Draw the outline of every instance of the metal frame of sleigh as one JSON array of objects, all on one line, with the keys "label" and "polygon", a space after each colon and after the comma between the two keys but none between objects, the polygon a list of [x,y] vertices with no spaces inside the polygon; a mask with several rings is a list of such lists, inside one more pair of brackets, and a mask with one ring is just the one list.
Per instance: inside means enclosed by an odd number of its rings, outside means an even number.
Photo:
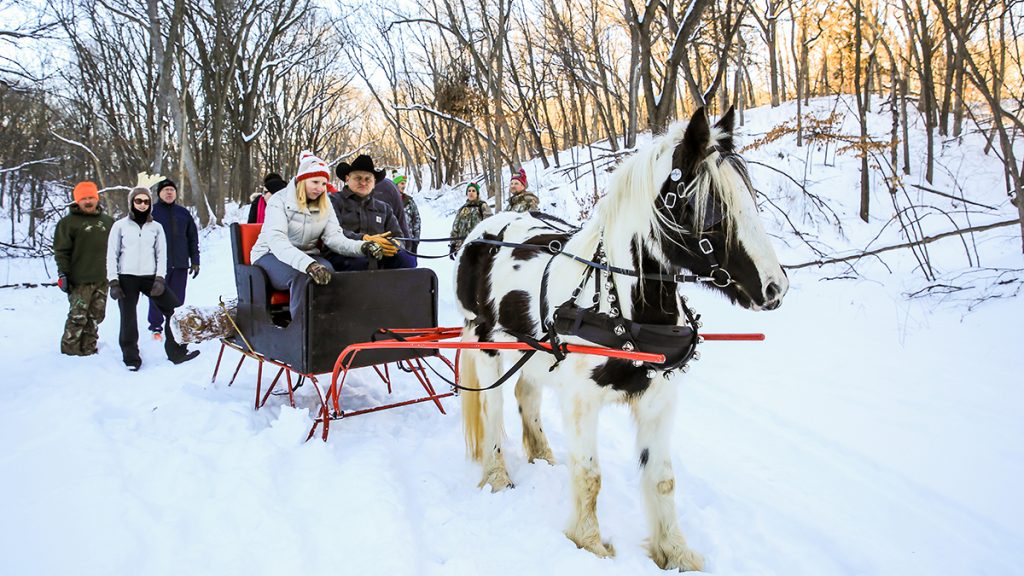
[{"label": "metal frame of sleigh", "polygon": [[[446,411],[439,400],[455,395],[459,389],[470,390],[459,385],[459,351],[469,349],[522,350],[526,359],[531,351],[553,352],[548,342],[463,342],[461,327],[438,327],[438,279],[432,270],[426,268],[334,273],[330,283],[321,287],[302,277],[298,280],[304,284],[305,300],[297,315],[284,327],[274,320],[281,314],[288,314],[288,292],[273,291],[263,270],[249,262],[249,253],[260,232],[261,224],[234,224],[230,227],[233,261],[238,300],[234,335],[221,338],[221,347],[211,382],[216,380],[225,349],[232,348],[241,354],[228,386],[233,383],[247,357],[258,363],[254,405],[257,410],[264,406],[283,376],[290,405],[294,407],[294,390],[306,379],[316,390],[320,407],[306,440],[311,439],[322,425],[321,438],[326,442],[332,420],[432,401],[443,415]],[[350,369],[372,367],[387,387],[388,395],[392,394],[391,363],[415,376],[426,394],[418,398],[348,411],[341,408],[341,394]],[[563,344],[558,351],[564,354],[581,353],[653,364],[664,364],[666,355],[629,349]],[[704,334],[699,340],[764,340],[761,334]],[[439,393],[432,384],[428,369],[450,385],[450,391]],[[278,369],[266,391],[262,387],[264,364]],[[426,362],[435,357],[453,374],[451,381]],[[331,386],[321,389],[317,375],[331,373]],[[489,388],[497,387],[516,372],[514,367]],[[440,350],[455,350],[454,361],[443,355]]]}]

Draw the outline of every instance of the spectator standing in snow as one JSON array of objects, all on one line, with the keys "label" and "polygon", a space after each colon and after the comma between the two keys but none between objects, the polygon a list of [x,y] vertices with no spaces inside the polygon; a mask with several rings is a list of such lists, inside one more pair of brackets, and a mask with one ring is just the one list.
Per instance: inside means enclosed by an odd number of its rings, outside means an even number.
[{"label": "spectator standing in snow", "polygon": [[78,183],[73,190],[74,203],[70,205],[68,214],[59,221],[56,228],[53,247],[58,273],[58,287],[68,295],[70,307],[60,346],[62,354],[74,356],[86,356],[98,353],[98,326],[105,317],[108,284],[105,275],[105,266],[108,236],[114,221],[109,215],[105,214],[99,204],[98,190],[95,183],[87,181]]},{"label": "spectator standing in snow", "polygon": [[119,341],[124,362],[133,372],[140,369],[142,362],[138,346],[137,304],[141,293],[153,299],[165,319],[164,349],[169,360],[177,364],[193,359],[200,351],[189,351],[185,345],[178,345],[170,328],[170,318],[180,302],[175,294],[168,289],[163,274],[168,270],[166,237],[162,226],[153,220],[149,187],[144,174],[140,174],[139,184],[129,194],[129,212],[125,217],[116,221],[111,228],[108,240],[106,269],[110,288],[110,297],[118,302],[121,320]]},{"label": "spectator standing in snow", "polygon": [[484,219],[492,215],[491,207],[483,200],[479,198],[479,184],[471,182],[467,186],[466,194],[467,202],[457,211],[450,235],[453,239],[450,244],[450,257],[454,260],[454,255],[462,246],[464,239],[475,226]]},{"label": "spectator standing in snow", "polygon": [[[158,200],[152,208],[152,218],[163,227],[167,244],[167,269],[164,277],[167,288],[173,292],[180,305],[185,303],[187,282],[190,275],[193,279],[197,277],[200,270],[200,261],[197,226],[190,212],[181,205],[176,204],[177,194],[176,184],[171,179],[162,179],[156,186]],[[151,298],[148,313],[149,329],[155,339],[161,339],[165,318],[156,303]]]},{"label": "spectator standing in snow", "polygon": [[317,284],[328,284],[334,269],[318,248],[318,241],[337,254],[348,256],[361,255],[378,259],[384,257],[380,243],[388,243],[384,238],[361,241],[347,237],[339,224],[337,216],[326,193],[330,173],[326,164],[311,152],[305,151],[300,155],[297,173],[281,192],[273,195],[266,207],[266,218],[260,233],[250,253],[250,261],[264,270],[275,290],[289,290],[289,305],[293,319],[301,307],[303,295],[299,290],[300,283],[295,281],[306,274]]},{"label": "spectator standing in snow", "polygon": [[524,169],[520,168],[517,174],[513,175],[511,180],[509,189],[511,194],[508,203],[508,210],[515,212],[526,212],[538,210],[539,206],[539,198],[532,193],[526,190],[528,185],[526,173]]},{"label": "spectator standing in snow", "polygon": [[[345,235],[352,239],[377,242],[384,251],[384,257],[379,262],[379,267],[385,269],[416,268],[416,258],[406,251],[400,251],[401,243],[389,238],[403,236],[398,220],[390,205],[376,198],[375,187],[384,179],[384,170],[376,170],[372,158],[367,155],[360,155],[350,164],[343,162],[336,167],[336,174],[345,184],[342,190],[331,195],[331,201]],[[338,271],[366,270],[370,264],[367,258],[351,257],[344,255],[331,256],[331,262]],[[398,194],[397,188],[392,185],[393,190]]]},{"label": "spectator standing in snow", "polygon": [[[403,209],[411,238],[419,238],[421,234],[421,219],[417,204],[411,195],[405,193],[407,182],[405,175],[400,175],[391,179],[401,194],[403,205]],[[406,245],[409,252],[416,253],[419,241],[407,241]]]},{"label": "spectator standing in snow", "polygon": [[270,199],[274,194],[287,186],[287,182],[277,173],[268,173],[264,179],[264,191],[253,195],[247,222],[251,224],[264,222],[266,206]]}]

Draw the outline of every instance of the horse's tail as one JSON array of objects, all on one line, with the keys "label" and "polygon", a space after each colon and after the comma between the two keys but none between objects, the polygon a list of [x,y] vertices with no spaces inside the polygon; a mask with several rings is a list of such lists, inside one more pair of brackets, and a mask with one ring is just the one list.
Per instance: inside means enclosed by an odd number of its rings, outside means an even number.
[{"label": "horse's tail", "polygon": [[[462,401],[462,410],[465,439],[468,457],[475,461],[482,461],[483,421],[483,409],[481,392],[468,391],[462,390],[460,394]],[[459,374],[460,386],[468,388],[480,388],[475,356],[481,352],[466,349],[462,351],[459,366]]]}]

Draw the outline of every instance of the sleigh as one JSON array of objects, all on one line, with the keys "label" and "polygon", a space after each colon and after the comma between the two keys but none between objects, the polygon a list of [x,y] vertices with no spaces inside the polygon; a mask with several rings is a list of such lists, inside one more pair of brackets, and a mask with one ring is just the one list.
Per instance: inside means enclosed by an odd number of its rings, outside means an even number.
[{"label": "sleigh", "polygon": [[[349,345],[370,340],[381,325],[404,329],[437,325],[437,276],[429,269],[388,270],[334,273],[330,283],[322,286],[311,283],[306,275],[299,278],[303,301],[294,317],[289,317],[289,294],[272,288],[264,271],[249,261],[249,255],[261,229],[261,224],[232,224],[230,229],[235,279],[238,296],[234,335],[223,338],[212,380],[216,380],[225,351],[230,349],[241,354],[229,384],[233,384],[245,360],[256,361],[257,369],[254,407],[259,410],[274,394],[287,394],[290,405],[295,406],[295,389],[307,380],[315,388],[319,402],[323,436],[326,440],[329,420],[429,401],[433,402],[441,413],[446,413],[440,400],[453,393],[438,393],[434,388],[423,361],[427,358],[440,356],[436,348],[377,349],[360,355],[348,368],[373,368],[391,394],[395,369],[413,373],[425,393],[419,398],[343,412],[340,408],[340,391],[323,390],[317,376],[333,372],[339,354]],[[267,387],[263,388],[264,367],[276,372]],[[275,393],[283,379],[285,391]]]}]

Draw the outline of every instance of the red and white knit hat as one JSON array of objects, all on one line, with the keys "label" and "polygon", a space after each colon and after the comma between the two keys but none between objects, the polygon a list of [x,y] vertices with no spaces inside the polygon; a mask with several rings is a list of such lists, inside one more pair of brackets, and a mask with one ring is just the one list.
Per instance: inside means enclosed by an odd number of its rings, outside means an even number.
[{"label": "red and white knit hat", "polygon": [[325,162],[315,155],[310,151],[307,150],[300,153],[298,169],[295,178],[296,183],[309,178],[318,177],[323,177],[329,181],[331,176],[329,169]]}]

